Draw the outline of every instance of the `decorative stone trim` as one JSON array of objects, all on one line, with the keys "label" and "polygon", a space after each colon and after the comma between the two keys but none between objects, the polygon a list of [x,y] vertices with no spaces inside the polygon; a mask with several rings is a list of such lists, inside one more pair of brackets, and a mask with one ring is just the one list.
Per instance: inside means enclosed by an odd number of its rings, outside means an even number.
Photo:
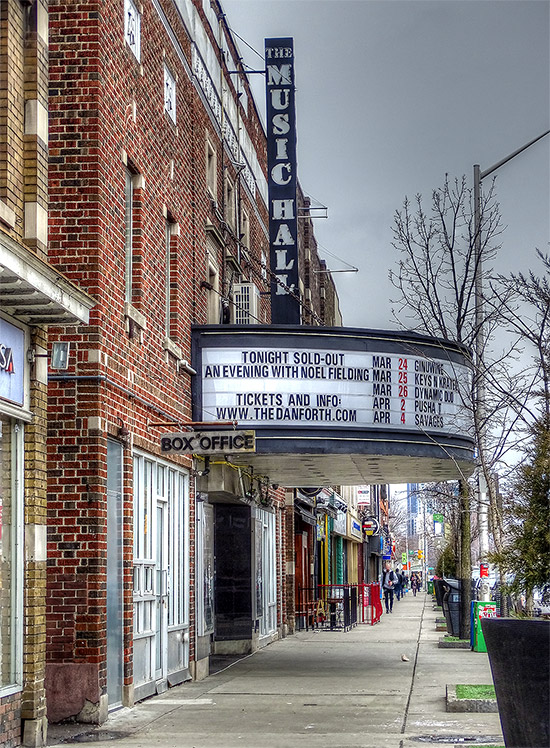
[{"label": "decorative stone trim", "polygon": [[0,221],[11,228],[15,228],[16,218],[15,213],[7,204],[0,200]]},{"label": "decorative stone trim", "polygon": [[143,314],[128,302],[126,302],[124,307],[124,311],[125,317],[133,322],[142,330],[147,330],[147,321],[145,315]]},{"label": "decorative stone trim", "polygon": [[179,360],[183,359],[183,353],[181,347],[174,342],[171,338],[166,337],[163,341],[163,347],[165,351],[166,351]]}]

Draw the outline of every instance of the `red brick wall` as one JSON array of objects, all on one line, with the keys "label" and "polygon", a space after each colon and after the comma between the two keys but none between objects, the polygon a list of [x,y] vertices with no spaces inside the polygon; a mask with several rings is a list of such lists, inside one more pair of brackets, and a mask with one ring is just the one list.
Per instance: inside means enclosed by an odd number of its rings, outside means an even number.
[{"label": "red brick wall", "polygon": [[[65,378],[50,383],[48,524],[48,659],[50,663],[96,663],[99,688],[105,690],[106,674],[105,604],[106,598],[106,437],[121,438],[122,428],[135,446],[159,455],[159,436],[165,429],[147,425],[174,419],[191,421],[190,375],[177,372],[176,359],[162,348],[165,335],[165,214],[180,224],[180,234],[171,241],[171,296],[175,303],[169,329],[184,358],[190,361],[190,325],[206,322],[206,295],[199,283],[207,279],[206,224],[214,225],[226,241],[225,251],[236,255],[235,238],[224,226],[220,206],[214,207],[206,189],[205,138],[207,131],[218,148],[218,202],[222,202],[224,170],[237,179],[234,167],[223,154],[218,135],[150,0],[143,2],[141,56],[139,63],[123,39],[123,0],[104,2],[53,2],[50,6],[50,261],[97,299],[88,327],[56,331],[58,336],[72,341],[73,357]],[[133,291],[131,303],[146,319],[145,329],[129,333],[124,304],[125,172],[124,152],[130,167],[144,178],[144,188],[134,191]],[[125,680],[132,683],[132,494],[130,452],[125,453]],[[254,208],[248,207],[255,258],[242,265],[245,279],[259,273],[259,252],[267,245]],[[177,76],[176,126],[164,111],[163,76],[164,61]],[[191,44],[173,3],[162,2],[189,65],[191,61]],[[253,110],[243,121],[263,153],[263,135]],[[216,254],[224,293],[228,292],[230,278],[221,246]],[[194,559],[194,512],[191,500],[191,555]],[[266,223],[266,210],[260,200],[257,210]],[[179,458],[175,462],[190,468],[190,460]]]}]

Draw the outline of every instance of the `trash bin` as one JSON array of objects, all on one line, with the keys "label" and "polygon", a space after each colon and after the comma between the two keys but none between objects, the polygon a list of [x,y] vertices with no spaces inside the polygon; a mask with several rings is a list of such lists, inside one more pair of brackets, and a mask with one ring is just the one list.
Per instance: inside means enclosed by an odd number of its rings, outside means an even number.
[{"label": "trash bin", "polygon": [[434,590],[436,601],[437,606],[442,607],[443,605],[444,581],[443,579],[433,579]]},{"label": "trash bin", "polygon": [[443,598],[443,610],[445,615],[448,631],[451,636],[459,636],[460,608],[461,604],[460,581],[453,579],[445,579],[444,581],[446,588]]},{"label": "trash bin", "polygon": [[495,602],[485,601],[473,601],[473,650],[479,652],[487,652],[487,649],[481,626],[481,620],[484,618],[493,618],[497,617],[497,605]]},{"label": "trash bin", "polygon": [[429,580],[428,583],[428,593],[432,595],[434,594],[434,582],[431,580]]}]

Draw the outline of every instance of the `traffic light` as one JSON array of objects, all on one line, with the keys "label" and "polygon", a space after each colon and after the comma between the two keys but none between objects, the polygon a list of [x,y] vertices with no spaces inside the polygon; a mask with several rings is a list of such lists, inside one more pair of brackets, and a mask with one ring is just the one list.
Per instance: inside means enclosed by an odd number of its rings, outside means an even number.
[{"label": "traffic light", "polygon": [[418,548],[417,555],[418,559],[423,559],[423,551],[419,549]]}]

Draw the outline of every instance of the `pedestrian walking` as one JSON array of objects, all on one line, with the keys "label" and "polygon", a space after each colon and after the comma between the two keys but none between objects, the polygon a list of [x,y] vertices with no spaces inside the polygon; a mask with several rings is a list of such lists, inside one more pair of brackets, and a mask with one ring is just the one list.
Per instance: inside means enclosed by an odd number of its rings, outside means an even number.
[{"label": "pedestrian walking", "polygon": [[418,590],[420,585],[420,582],[415,572],[411,576],[411,583],[410,581],[412,592],[413,590],[413,596],[416,596]]},{"label": "pedestrian walking", "polygon": [[394,589],[398,581],[397,576],[394,571],[392,571],[390,563],[386,563],[382,576],[382,585],[384,592],[385,609],[387,614],[393,612]]},{"label": "pedestrian walking", "polygon": [[397,582],[395,585],[394,590],[397,601],[399,601],[404,594],[403,589],[403,575],[397,566],[394,572],[397,578]]}]

